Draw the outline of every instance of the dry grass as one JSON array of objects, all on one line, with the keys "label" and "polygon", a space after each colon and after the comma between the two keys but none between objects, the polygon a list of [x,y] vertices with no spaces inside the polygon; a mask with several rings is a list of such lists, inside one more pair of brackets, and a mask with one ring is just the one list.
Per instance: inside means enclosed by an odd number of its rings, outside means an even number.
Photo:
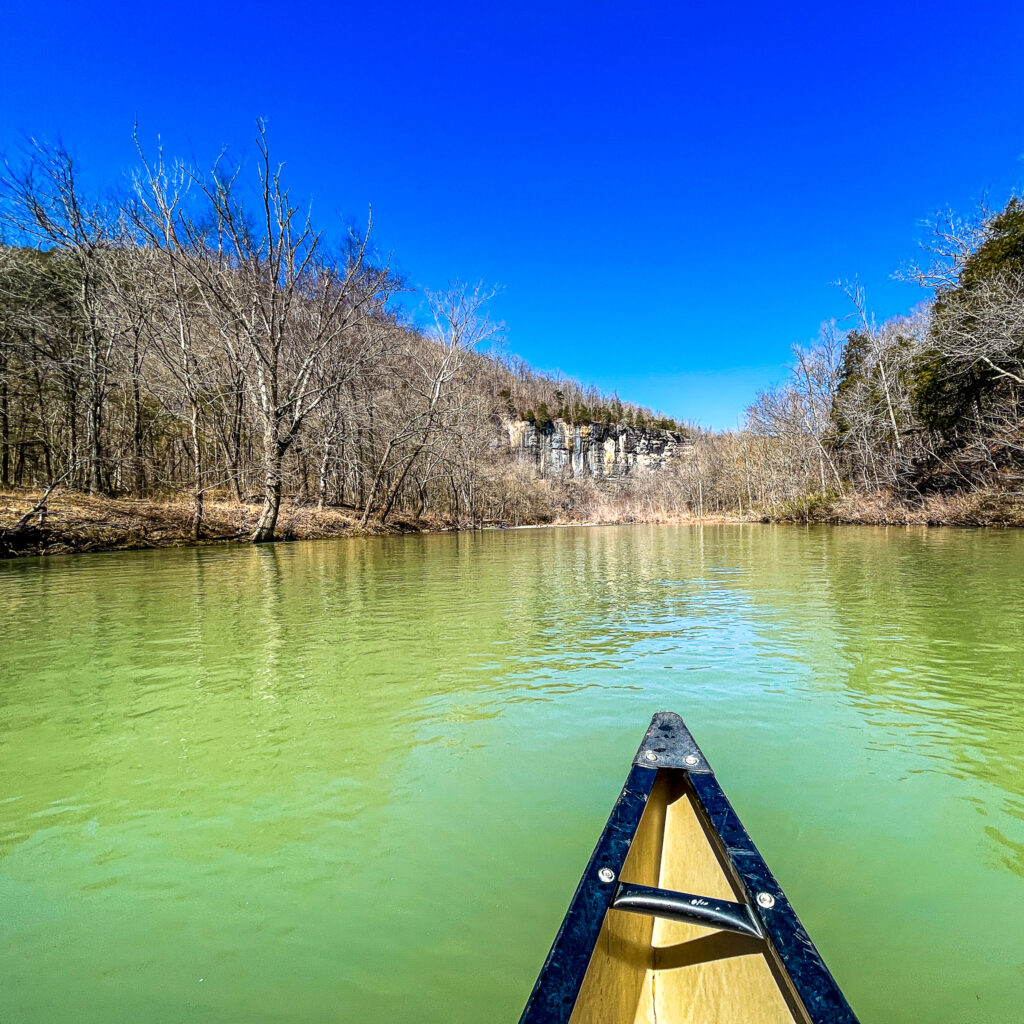
[{"label": "dry grass", "polygon": [[760,518],[752,514],[740,513],[729,514],[718,513],[701,517],[694,515],[687,509],[674,510],[655,508],[625,509],[615,506],[597,506],[578,516],[560,514],[550,521],[550,525],[566,526],[571,525],[612,525],[641,524],[668,525],[709,525],[750,522],[757,522]]},{"label": "dry grass", "polygon": [[814,496],[770,511],[765,518],[772,521],[785,522],[810,522],[840,524],[990,527],[1024,527],[1024,494],[988,491],[972,493],[932,494],[914,502],[901,501],[888,492],[846,495],[836,498]]},{"label": "dry grass", "polygon": [[[930,496],[915,504],[902,503],[888,493],[833,497],[815,496],[779,507],[760,517],[752,514],[718,514],[697,518],[685,509],[673,509],[649,502],[587,500],[533,519],[540,525],[606,525],[635,523],[677,525],[749,522],[758,518],[778,522],[889,525],[1024,526],[1024,495],[995,492]],[[42,523],[35,516],[23,529],[12,535],[11,529],[42,496],[38,491],[0,492],[0,557],[28,555],[183,546],[191,544],[192,507],[189,501],[95,497],[70,491],[58,491],[50,496]],[[343,537],[359,533],[357,512],[350,508],[320,508],[283,502],[276,533],[283,540]],[[206,501],[203,544],[247,541],[259,515],[259,505],[218,498]],[[451,529],[447,522],[398,515],[383,528],[372,522],[366,532],[393,534]]]},{"label": "dry grass", "polygon": [[[0,492],[0,557],[6,556],[167,547],[191,545],[192,505],[188,501],[97,497],[69,491],[54,492],[47,501],[47,514],[41,524],[35,516],[24,529],[13,536],[8,532],[41,497],[41,492],[28,491]],[[278,522],[277,535],[284,540],[348,536],[360,531],[354,509],[312,507],[283,503]],[[203,543],[246,541],[259,515],[260,506],[224,499],[207,500],[205,510]],[[370,524],[369,533],[399,533],[441,528],[442,524],[397,516],[384,528]]]}]

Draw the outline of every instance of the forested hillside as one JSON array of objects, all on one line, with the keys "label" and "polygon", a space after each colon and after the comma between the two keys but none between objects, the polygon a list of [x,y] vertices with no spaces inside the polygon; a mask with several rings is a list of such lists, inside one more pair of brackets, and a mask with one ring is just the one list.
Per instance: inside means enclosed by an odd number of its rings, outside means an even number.
[{"label": "forested hillside", "polygon": [[[664,521],[707,516],[878,522],[1024,523],[1024,202],[1015,196],[1000,210],[936,221],[921,264],[907,271],[926,289],[918,309],[877,324],[858,285],[846,287],[847,318],[825,324],[813,345],[796,347],[789,379],[757,396],[738,431],[715,432],[681,424],[567,379],[540,374],[500,347],[503,332],[490,313],[493,290],[461,284],[415,294],[373,245],[372,225],[329,233],[290,192],[261,125],[254,163],[234,166],[222,158],[204,169],[140,147],[137,165],[126,180],[88,189],[73,157],[63,146],[32,143],[5,164],[0,191],[0,487],[33,493],[30,509],[45,518],[47,495],[58,489],[98,498],[188,502],[188,536],[203,539],[216,501],[216,536],[245,531],[256,542],[275,538],[282,506],[344,510],[351,528],[383,527],[395,516],[441,526],[560,521]],[[565,449],[593,437],[608,438],[603,452]],[[633,459],[647,442],[673,458]]]},{"label": "forested hillside", "polygon": [[0,251],[0,485],[41,489],[57,485],[93,495],[156,497],[189,496],[193,510],[191,535],[201,538],[207,501],[220,495],[261,506],[252,539],[273,539],[283,496],[298,503],[349,507],[361,526],[385,522],[399,509],[460,524],[492,520],[539,521],[556,514],[565,496],[501,444],[503,420],[522,418],[543,432],[555,420],[677,429],[676,423],[567,379],[547,377],[494,347],[503,333],[488,311],[493,292],[461,283],[418,296],[428,315],[417,319],[406,313],[409,288],[373,246],[371,226],[330,235],[290,193],[261,128],[256,163],[247,167],[218,162],[206,170],[142,151],[131,181],[90,192],[69,150],[39,143],[8,163],[2,182],[3,247]]},{"label": "forested hillside", "polygon": [[1024,246],[1024,203],[1013,196],[1001,211],[982,210],[968,221],[948,214],[933,223],[921,263],[905,272],[927,289],[927,298],[913,312],[878,324],[870,315],[863,290],[855,285],[844,288],[850,317],[824,325],[815,344],[796,348],[789,378],[782,386],[763,392],[747,412],[745,429],[735,433],[699,435],[697,457],[705,472],[705,491],[720,508],[756,508],[771,517],[905,522],[1024,523]]}]

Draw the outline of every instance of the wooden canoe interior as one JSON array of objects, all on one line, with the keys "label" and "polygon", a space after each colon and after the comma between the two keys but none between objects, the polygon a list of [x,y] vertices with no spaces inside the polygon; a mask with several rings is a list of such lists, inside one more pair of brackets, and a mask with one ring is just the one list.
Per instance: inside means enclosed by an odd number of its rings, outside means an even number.
[{"label": "wooden canoe interior", "polygon": [[[772,950],[764,940],[614,909],[608,911],[569,1024],[791,1024],[807,1024],[808,1020]],[[622,881],[737,901],[744,899],[732,881],[687,792],[684,772],[660,770],[622,871]]]}]

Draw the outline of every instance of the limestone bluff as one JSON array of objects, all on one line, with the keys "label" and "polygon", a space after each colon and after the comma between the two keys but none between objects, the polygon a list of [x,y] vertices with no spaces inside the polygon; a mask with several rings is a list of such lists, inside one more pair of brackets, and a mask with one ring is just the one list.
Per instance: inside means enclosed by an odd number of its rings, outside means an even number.
[{"label": "limestone bluff", "polygon": [[637,427],[624,424],[588,422],[576,423],[554,418],[541,428],[527,420],[515,419],[504,422],[511,450],[536,466],[542,476],[563,475],[601,479],[623,479],[642,469],[657,471],[673,460],[683,457],[691,451],[693,443],[684,433],[663,429]]}]

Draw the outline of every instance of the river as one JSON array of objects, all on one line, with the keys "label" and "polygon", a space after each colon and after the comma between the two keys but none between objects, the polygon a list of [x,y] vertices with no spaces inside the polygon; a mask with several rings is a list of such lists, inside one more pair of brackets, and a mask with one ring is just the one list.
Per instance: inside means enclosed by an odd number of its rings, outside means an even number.
[{"label": "river", "polygon": [[666,708],[682,714],[859,1016],[877,1024],[1024,1021],[1024,532],[742,525],[528,530],[23,559],[0,564],[0,1021],[29,1024],[387,1021],[394,1024],[516,1020],[652,712]]}]

